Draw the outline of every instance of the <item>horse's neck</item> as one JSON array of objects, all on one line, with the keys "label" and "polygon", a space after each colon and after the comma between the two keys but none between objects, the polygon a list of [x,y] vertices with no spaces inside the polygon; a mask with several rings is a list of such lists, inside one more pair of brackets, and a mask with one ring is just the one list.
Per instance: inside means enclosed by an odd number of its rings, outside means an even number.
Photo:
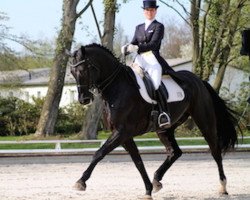
[{"label": "horse's neck", "polygon": [[99,69],[100,71],[100,79],[99,81],[101,82],[109,78],[114,73],[115,73],[120,64],[118,60],[112,55],[108,52],[102,51],[98,51],[93,54],[92,61],[93,62],[94,62]]},{"label": "horse's neck", "polygon": [[[102,89],[102,94],[105,100],[114,98],[111,96],[115,96],[120,95],[125,92],[123,91],[126,89],[133,90],[133,88],[131,88],[131,77],[127,76],[130,74],[128,72],[116,58],[108,52],[102,49],[98,50],[100,51],[94,51],[89,55],[92,55],[92,59],[99,68],[100,70],[100,79],[98,80],[99,84],[105,82],[107,79],[107,82],[111,81],[109,85],[103,90]],[[112,75],[116,74],[114,77]]]},{"label": "horse's neck", "polygon": [[101,49],[101,50],[91,53],[92,61],[93,62],[98,66],[101,68],[99,68],[102,76],[107,76],[113,72],[119,63],[117,59],[112,55],[108,52],[105,51]]},{"label": "horse's neck", "polygon": [[128,77],[128,73],[125,69],[125,68],[121,66],[120,65],[121,69],[117,75],[106,89],[102,91],[102,95],[105,100],[112,103],[113,102],[115,98],[119,98],[119,97],[124,95],[124,92],[128,93],[130,93],[126,91],[131,91],[135,88],[131,83],[130,79],[132,78]]}]

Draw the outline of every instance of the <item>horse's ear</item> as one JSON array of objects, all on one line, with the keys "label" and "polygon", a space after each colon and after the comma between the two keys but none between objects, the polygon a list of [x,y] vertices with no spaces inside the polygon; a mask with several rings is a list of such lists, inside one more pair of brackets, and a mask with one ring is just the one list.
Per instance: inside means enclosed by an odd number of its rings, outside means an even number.
[{"label": "horse's ear", "polygon": [[85,56],[85,47],[83,46],[81,46],[81,49],[80,47],[82,55]]}]

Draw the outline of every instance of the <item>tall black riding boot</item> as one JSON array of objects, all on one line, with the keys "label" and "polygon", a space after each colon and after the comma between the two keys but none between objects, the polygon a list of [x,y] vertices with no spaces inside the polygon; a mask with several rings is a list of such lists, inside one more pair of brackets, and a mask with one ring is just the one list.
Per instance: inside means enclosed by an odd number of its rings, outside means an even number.
[{"label": "tall black riding boot", "polygon": [[156,90],[157,97],[157,101],[159,106],[160,112],[160,114],[158,118],[158,124],[160,128],[169,128],[171,126],[171,122],[169,114],[167,105],[167,101],[168,97],[165,91],[165,87],[161,85],[160,85],[158,89],[159,90]]}]

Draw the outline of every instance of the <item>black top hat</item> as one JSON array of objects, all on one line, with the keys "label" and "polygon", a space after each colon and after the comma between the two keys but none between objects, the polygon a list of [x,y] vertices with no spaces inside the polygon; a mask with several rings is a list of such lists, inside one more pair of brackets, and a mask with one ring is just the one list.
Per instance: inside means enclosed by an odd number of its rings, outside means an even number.
[{"label": "black top hat", "polygon": [[142,6],[143,9],[152,8],[157,8],[160,6],[156,5],[156,0],[143,0],[143,8]]}]

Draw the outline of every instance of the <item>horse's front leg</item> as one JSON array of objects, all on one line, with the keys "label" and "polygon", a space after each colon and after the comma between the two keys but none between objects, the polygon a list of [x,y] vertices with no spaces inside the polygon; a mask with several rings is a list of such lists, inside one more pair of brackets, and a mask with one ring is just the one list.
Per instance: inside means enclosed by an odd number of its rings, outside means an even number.
[{"label": "horse's front leg", "polygon": [[146,194],[143,198],[143,199],[148,200],[152,199],[151,195],[153,187],[151,182],[146,171],[142,160],[137,147],[133,139],[130,139],[124,143],[123,146],[129,153],[134,163],[141,175],[145,185],[146,190]]},{"label": "horse's front leg", "polygon": [[170,129],[166,132],[157,132],[158,136],[160,140],[164,145],[166,149],[167,157],[165,161],[163,163],[154,174],[153,184],[154,192],[158,192],[162,187],[161,181],[163,177],[166,172],[171,166],[182,154],[182,152],[177,143],[174,136],[174,129]]},{"label": "horse's front leg", "polygon": [[83,174],[81,178],[77,181],[75,185],[75,189],[83,191],[86,189],[86,182],[89,178],[91,176],[92,172],[99,161],[101,160],[109,153],[121,144],[122,140],[122,137],[120,132],[116,131],[111,135],[100,149],[95,153],[91,162],[89,166]]}]

